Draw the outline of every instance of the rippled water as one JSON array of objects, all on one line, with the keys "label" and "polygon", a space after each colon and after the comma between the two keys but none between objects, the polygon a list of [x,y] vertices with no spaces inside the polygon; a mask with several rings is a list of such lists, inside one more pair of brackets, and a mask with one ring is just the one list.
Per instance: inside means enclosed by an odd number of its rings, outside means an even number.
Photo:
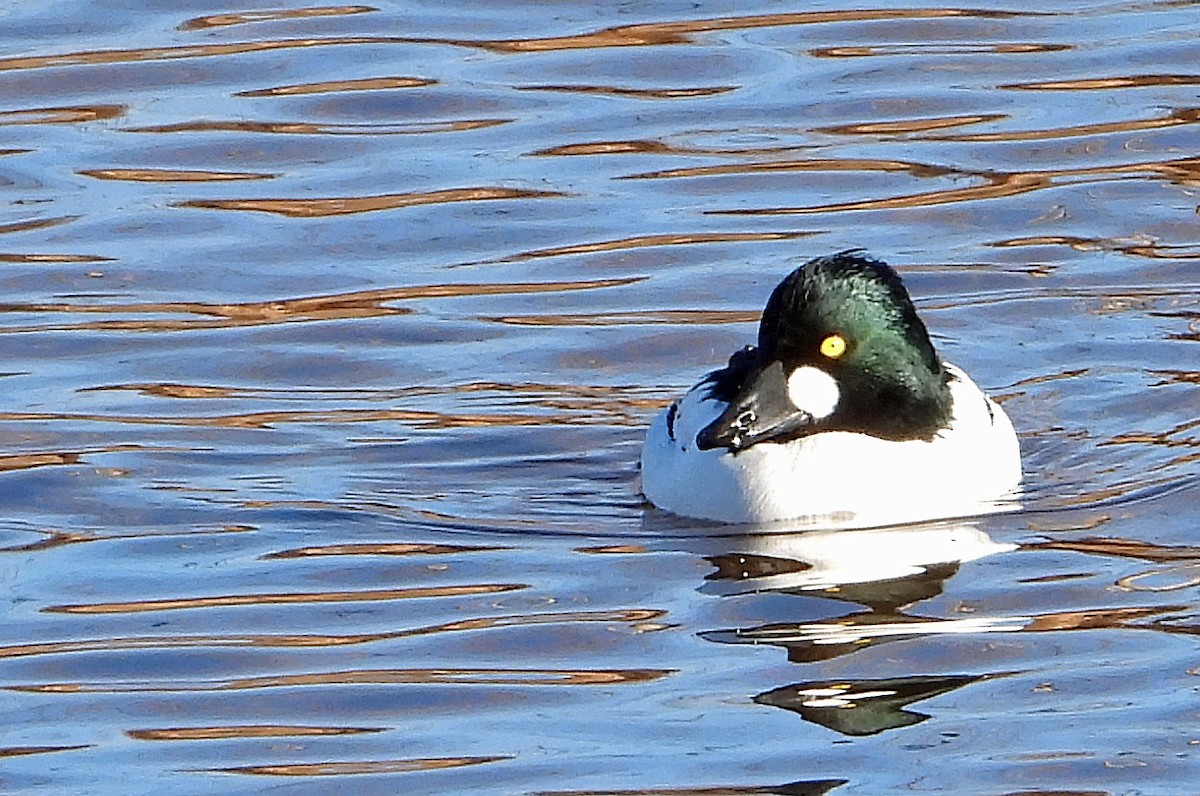
[{"label": "rippled water", "polygon": [[[264,9],[159,1],[138,3],[11,3],[0,7],[0,272],[4,293],[0,323],[0,575],[7,606],[0,628],[0,791],[39,793],[442,793],[571,794],[1189,794],[1200,779],[1200,545],[1197,541],[1200,261],[1200,14],[1194,2],[929,5],[454,3]],[[1002,398],[1022,437],[1029,495],[1025,511],[974,522],[866,532],[755,534],[670,520],[641,503],[635,462],[647,419],[668,399],[753,336],[758,311],[777,279],[806,258],[857,245],[899,265],[943,353]]]}]

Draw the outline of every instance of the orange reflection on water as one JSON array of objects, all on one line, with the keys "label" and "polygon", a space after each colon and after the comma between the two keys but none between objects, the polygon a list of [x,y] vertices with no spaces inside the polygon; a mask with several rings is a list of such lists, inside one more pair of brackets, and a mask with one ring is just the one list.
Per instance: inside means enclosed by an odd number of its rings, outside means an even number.
[{"label": "orange reflection on water", "polygon": [[1161,562],[1188,561],[1200,561],[1200,546],[1161,545],[1134,539],[1103,537],[1090,537],[1070,540],[1054,540],[1023,545],[1022,548],[1035,549],[1064,550],[1082,553]]},{"label": "orange reflection on water", "polygon": [[726,86],[683,88],[639,89],[617,86],[585,85],[530,85],[528,86],[517,86],[518,90],[529,91],[549,91],[569,93],[617,96],[651,100],[689,98],[719,95],[737,90],[740,86]]},{"label": "orange reflection on water", "polygon": [[237,594],[202,597],[106,603],[47,606],[41,610],[47,613],[95,614],[116,614],[253,605],[331,603],[471,596],[501,593],[529,588],[526,584],[474,584],[468,585],[326,592]]},{"label": "orange reflection on water", "polygon": [[[830,779],[787,783],[779,785],[720,785],[708,786],[620,789],[552,790],[539,791],[531,796],[785,796],[823,796],[832,789],[848,783],[846,779]],[[1083,796],[1081,793],[1062,796]]]},{"label": "orange reflection on water", "polygon": [[1134,620],[1187,610],[1189,606],[1173,605],[1160,606],[1132,607],[1057,612],[1035,616],[1023,630],[1029,632],[1054,632],[1068,630],[1080,630],[1134,628],[1139,626],[1129,624]]},{"label": "orange reflection on water", "polygon": [[570,156],[620,154],[665,154],[677,151],[666,143],[650,140],[629,140],[627,141],[610,141],[563,145],[536,151],[530,154],[537,156]]},{"label": "orange reflection on water", "polygon": [[901,135],[992,122],[1007,118],[1006,114],[978,114],[968,115],[859,123],[813,128],[814,132],[842,135]]},{"label": "orange reflection on water", "polygon": [[944,56],[949,55],[963,55],[1018,54],[1058,52],[1073,49],[1073,45],[1063,44],[1023,42],[1001,43],[953,43],[930,42],[924,43],[867,45],[861,46],[840,46],[812,49],[807,52],[814,57],[839,58],[920,55]]},{"label": "orange reflection on water", "polygon": [[424,87],[436,84],[436,80],[412,77],[377,77],[338,81],[327,81],[279,86],[270,88],[237,92],[233,96],[252,97],[291,96],[354,91],[366,91]]},{"label": "orange reflection on water", "polygon": [[0,71],[57,68],[93,64],[113,64],[223,56],[291,49],[329,46],[400,43],[406,40],[389,37],[366,36],[362,37],[328,37],[172,46],[129,49],[80,51],[50,56],[21,56],[0,58]]},{"label": "orange reflection on water", "polygon": [[663,170],[626,175],[620,179],[638,180],[672,179],[783,172],[853,172],[906,173],[919,177],[967,176],[974,173],[941,166],[905,161],[851,158],[847,159],[818,159],[741,163],[712,166],[693,167]]},{"label": "orange reflection on water", "polygon": [[674,669],[545,669],[442,668],[438,669],[364,669],[184,683],[174,681],[114,683],[54,683],[4,686],[5,691],[52,694],[157,692],[172,693],[184,692],[191,693],[272,688],[288,688],[339,685],[477,685],[522,687],[527,686],[606,686],[647,683],[676,673]]},{"label": "orange reflection on water", "polygon": [[575,611],[493,616],[465,619],[449,623],[386,632],[340,635],[307,634],[303,635],[203,635],[151,636],[87,639],[12,645],[0,647],[0,659],[87,652],[144,649],[166,649],[196,647],[230,647],[305,648],[351,646],[388,640],[448,633],[558,624],[593,623],[616,623],[636,626],[662,618],[667,612],[657,609],[626,609],[619,610]]},{"label": "orange reflection on water", "polygon": [[777,231],[769,232],[682,233],[635,236],[619,239],[533,250],[519,253],[502,258],[493,262],[518,262],[534,259],[628,250],[650,247],[757,241],[789,240],[818,235],[817,231]]},{"label": "orange reflection on water", "polygon": [[558,669],[441,668],[437,669],[405,669],[353,670],[312,674],[288,675],[231,680],[219,688],[232,690],[339,684],[423,684],[458,685],[558,686],[614,685],[645,683],[673,674],[675,670],[663,669],[586,669],[582,670]]},{"label": "orange reflection on water", "polygon": [[1015,12],[960,9],[920,8],[837,10],[785,13],[647,23],[611,27],[590,33],[542,38],[495,40],[441,39],[433,38],[412,40],[480,48],[496,52],[536,52],[613,47],[673,45],[692,43],[694,34],[798,25],[909,19],[979,18],[1000,19],[1035,15],[1037,12]]},{"label": "orange reflection on water", "polygon": [[207,119],[162,125],[123,128],[125,132],[138,133],[238,132],[299,135],[412,135],[476,130],[509,123],[511,119],[483,119],[440,121],[421,121],[385,124],[319,124],[307,122],[229,121],[215,121]]},{"label": "orange reflection on water", "polygon": [[791,163],[760,163],[677,170],[631,175],[626,179],[648,179],[748,173],[759,171],[905,171],[919,177],[968,175],[978,178],[983,183],[973,186],[878,198],[800,207],[780,207],[705,211],[713,215],[782,215],[924,207],[1013,196],[1067,184],[1073,185],[1141,175],[1155,175],[1177,185],[1200,186],[1200,159],[1186,159],[1024,172],[962,172],[938,166],[884,161],[803,161]]},{"label": "orange reflection on water", "polygon": [[[617,412],[604,417],[588,417],[575,414],[457,413],[411,410],[340,409],[320,411],[270,411],[208,416],[166,416],[33,412],[16,412],[0,413],[0,421],[35,422],[48,421],[113,423],[127,425],[269,429],[284,423],[344,423],[399,422],[422,428],[447,429],[459,428],[545,426],[563,425],[624,426],[634,427],[644,424],[644,418],[627,416]],[[649,406],[658,406],[660,402],[656,401]]]},{"label": "orange reflection on water", "polygon": [[460,202],[560,197],[565,195],[557,192],[488,187],[467,188],[359,197],[345,197],[310,199],[245,199],[223,200],[191,200],[179,203],[181,207],[266,212],[292,217],[308,218],[368,212],[414,206]]},{"label": "orange reflection on water", "polygon": [[0,126],[36,124],[65,124],[89,122],[115,118],[124,114],[127,108],[123,105],[95,105],[93,106],[71,106],[36,108],[5,111],[0,112]]},{"label": "orange reflection on water", "polygon": [[0,747],[0,759],[7,758],[43,754],[66,751],[72,751],[93,748],[93,744],[83,744],[81,745],[59,746],[26,746]]},{"label": "orange reflection on water", "polygon": [[1149,240],[1142,240],[1110,238],[1088,238],[1077,236],[1030,236],[996,241],[987,245],[998,247],[1011,247],[1057,245],[1066,246],[1076,251],[1086,252],[1093,251],[1112,251],[1135,256],[1154,259],[1200,259],[1200,249],[1195,245],[1179,245],[1159,244]]},{"label": "orange reflection on water", "polygon": [[430,396],[455,396],[464,400],[491,401],[507,406],[517,403],[558,408],[598,410],[614,406],[641,406],[645,395],[657,395],[658,388],[635,385],[598,385],[531,382],[515,383],[477,381],[444,385],[417,385],[393,388],[348,387],[344,388],[303,388],[276,389],[250,386],[195,385],[175,383],[136,383],[104,385],[80,388],[78,392],[133,391],[149,396],[172,399],[210,399],[253,398],[259,400],[298,402],[305,401],[356,400],[383,402]]},{"label": "orange reflection on water", "polygon": [[21,232],[48,228],[77,221],[81,216],[75,215],[33,219],[0,225],[0,234]]},{"label": "orange reflection on water", "polygon": [[509,549],[504,547],[409,543],[359,543],[297,548],[266,554],[260,557],[265,560],[335,556],[370,555],[402,556],[423,555],[438,555],[477,552],[491,552]]},{"label": "orange reflection on water", "polygon": [[[612,27],[589,33],[553,37],[505,40],[480,40],[427,37],[375,36],[319,37],[126,49],[81,51],[45,56],[34,55],[0,58],[0,71],[52,68],[91,64],[108,64],[223,56],[311,47],[400,44],[442,44],[483,49],[503,53],[535,52],[614,47],[683,44],[691,43],[695,34],[782,26],[908,19],[935,19],[958,18],[1001,19],[1040,15],[1036,12],[1019,12],[945,8],[904,8],[803,12],[648,23]],[[200,18],[184,25],[196,29],[211,27],[213,19],[227,25],[278,18],[273,15],[303,13],[286,11],[234,14]],[[368,6],[329,7],[332,13],[355,13],[357,9],[372,10]]]},{"label": "orange reflection on water", "polygon": [[51,453],[19,454],[12,454],[0,455],[0,472],[16,470],[21,470],[54,465],[70,465],[79,464],[83,455],[79,452],[53,452]]},{"label": "orange reflection on water", "polygon": [[323,736],[351,735],[384,732],[388,728],[294,726],[290,725],[244,725],[238,726],[203,727],[186,727],[126,730],[126,735],[137,740],[158,741],[176,741],[219,740],[249,738]]},{"label": "orange reflection on water", "polygon": [[619,287],[640,282],[644,277],[619,278],[572,281],[521,283],[449,283],[390,288],[277,300],[219,304],[199,302],[181,302],[106,304],[47,303],[43,304],[0,304],[0,312],[84,314],[183,314],[207,316],[216,320],[171,320],[153,319],[92,321],[76,324],[62,324],[0,328],[0,333],[87,329],[96,330],[163,331],[199,328],[212,328],[357,318],[369,318],[412,313],[410,308],[387,306],[391,302],[443,298],[551,293]]},{"label": "orange reflection on water", "polygon": [[116,258],[97,255],[75,254],[52,254],[48,253],[38,254],[26,254],[0,253],[0,262],[36,264],[41,263],[80,263],[113,262]]},{"label": "orange reflection on water", "polygon": [[481,320],[498,323],[525,326],[607,326],[657,324],[680,325],[716,325],[757,322],[761,315],[761,311],[677,310],[648,310],[623,312],[494,316],[480,316]]},{"label": "orange reflection on water", "polygon": [[1170,111],[1167,115],[1148,119],[1137,119],[1113,122],[1102,122],[1043,129],[1009,131],[990,133],[961,134],[941,136],[928,136],[926,140],[939,141],[976,142],[1007,142],[1056,139],[1092,135],[1097,135],[1159,129],[1183,125],[1194,124],[1200,120],[1200,108],[1184,108]]},{"label": "orange reflection on water", "polygon": [[140,182],[210,182],[272,179],[277,175],[260,173],[174,170],[160,169],[129,169],[111,168],[82,170],[76,173],[98,179]]},{"label": "orange reflection on water", "polygon": [[1101,90],[1157,86],[1182,85],[1200,85],[1200,74],[1149,74],[1098,78],[1007,84],[998,87],[1003,89],[1030,90],[1064,91]]},{"label": "orange reflection on water", "polygon": [[[242,533],[256,530],[253,526],[239,525],[228,525],[214,529],[191,529],[179,532],[141,533],[107,533],[100,535],[90,532],[40,531],[44,538],[25,544],[0,547],[0,552],[37,552],[67,545],[103,541],[112,541],[130,539],[164,538],[169,537],[232,533]],[[127,450],[141,449],[136,446],[127,446]],[[0,657],[4,656],[4,648],[0,646]],[[125,474],[122,470],[119,475]]]},{"label": "orange reflection on water", "polygon": [[268,776],[339,776],[413,772],[465,767],[512,759],[511,755],[437,758],[382,760],[241,766],[210,769],[206,771],[223,773]]},{"label": "orange reflection on water", "polygon": [[330,16],[341,16],[373,12],[379,10],[370,6],[343,5],[262,11],[252,11],[205,16],[190,19],[178,26],[179,30],[197,30],[253,23]]}]

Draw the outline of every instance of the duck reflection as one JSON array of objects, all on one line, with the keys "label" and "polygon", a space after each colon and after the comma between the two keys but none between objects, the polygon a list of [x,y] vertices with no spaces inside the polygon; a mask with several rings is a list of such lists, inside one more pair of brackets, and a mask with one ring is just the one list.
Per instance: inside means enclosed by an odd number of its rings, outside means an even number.
[{"label": "duck reflection", "polygon": [[[721,644],[768,644],[785,648],[790,662],[809,663],[832,659],[882,643],[932,634],[1021,630],[1029,621],[1027,617],[942,619],[908,613],[913,604],[938,596],[962,563],[1017,549],[1018,545],[995,542],[974,523],[944,523],[911,527],[750,535],[720,541],[734,550],[705,556],[716,569],[706,577],[705,591],[726,595],[771,592],[826,598],[861,607],[841,615],[811,621],[781,622],[701,633],[704,638]],[[923,722],[929,715],[904,709],[909,705],[999,674],[957,675],[915,675],[896,678],[797,682],[756,695],[753,701],[794,711],[807,720],[848,736],[870,735]]]},{"label": "duck reflection", "polygon": [[798,683],[765,692],[754,697],[756,703],[783,708],[797,713],[804,719],[848,736],[864,736],[919,723],[931,717],[927,714],[903,709],[909,704],[948,692],[991,676],[987,675],[953,675],[949,676],[922,676],[888,679]]},{"label": "duck reflection", "polygon": [[872,606],[901,605],[939,594],[942,582],[954,573],[961,563],[1016,549],[1018,545],[997,543],[975,525],[959,523],[854,530],[813,531],[740,536],[735,539],[736,552],[707,556],[717,569],[706,581],[729,581],[737,584],[729,592],[771,591],[792,592],[814,592]]}]

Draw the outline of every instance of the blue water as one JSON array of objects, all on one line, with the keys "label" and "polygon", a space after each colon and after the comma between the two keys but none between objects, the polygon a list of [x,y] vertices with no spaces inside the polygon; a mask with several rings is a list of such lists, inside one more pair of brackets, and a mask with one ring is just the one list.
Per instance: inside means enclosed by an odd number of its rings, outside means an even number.
[{"label": "blue water", "polygon": [[[1197,771],[1197,481],[1200,158],[1196,142],[1200,18],[1190,3],[923,6],[757,3],[371,5],[264,10],[200,1],[177,3],[10,4],[0,8],[0,372],[0,581],[8,598],[0,629],[0,790],[10,794],[442,793],[575,794],[1193,793]],[[636,463],[644,428],[659,407],[754,336],[756,316],[777,279],[811,256],[860,245],[900,269],[942,353],[1003,401],[1021,436],[1027,492],[1023,511],[967,522],[849,534],[763,533],[677,521],[649,509],[638,495]]]}]

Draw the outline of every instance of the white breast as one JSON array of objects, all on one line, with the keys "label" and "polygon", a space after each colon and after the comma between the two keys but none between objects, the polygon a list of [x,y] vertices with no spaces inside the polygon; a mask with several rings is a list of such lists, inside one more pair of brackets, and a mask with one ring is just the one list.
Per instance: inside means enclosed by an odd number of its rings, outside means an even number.
[{"label": "white breast", "polygon": [[[706,398],[708,385],[698,385],[680,399],[674,412],[665,409],[652,423],[642,453],[642,489],[647,498],[657,507],[685,516],[734,523],[761,523],[800,518],[819,518],[841,527],[866,527],[981,514],[997,510],[1000,501],[1011,500],[1021,476],[1018,442],[1009,418],[960,369],[947,365],[952,375],[952,422],[931,441],[891,441],[849,432],[825,432],[786,443],[759,443],[735,455],[724,449],[700,451],[694,445],[695,434],[719,416],[726,404]],[[668,414],[674,431],[668,433]]]}]

